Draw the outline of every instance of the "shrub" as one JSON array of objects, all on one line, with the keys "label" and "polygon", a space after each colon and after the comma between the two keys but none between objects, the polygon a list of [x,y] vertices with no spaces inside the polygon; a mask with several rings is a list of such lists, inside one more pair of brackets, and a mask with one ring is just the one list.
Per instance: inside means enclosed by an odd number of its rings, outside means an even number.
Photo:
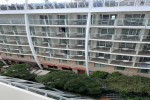
[{"label": "shrub", "polygon": [[110,74],[110,76],[115,77],[121,76],[122,74],[118,72],[112,72],[114,73]]},{"label": "shrub", "polygon": [[69,80],[71,80],[71,79],[76,77],[77,75],[71,72],[63,71],[55,71],[53,72],[52,72],[46,75],[42,76],[38,76],[36,79],[36,81],[42,83],[48,87],[62,88],[61,89],[63,88],[65,83]]},{"label": "shrub", "polygon": [[92,73],[91,77],[94,78],[99,78],[106,79],[109,74],[109,73],[101,71],[97,71],[93,73]]},{"label": "shrub", "polygon": [[5,64],[1,61],[0,62],[0,68],[2,68]]},{"label": "shrub", "polygon": [[11,77],[23,79],[27,80],[34,81],[35,77],[35,75],[30,73],[30,67],[28,65],[24,64],[17,64],[15,65],[14,65],[9,68],[5,71],[3,75]]}]

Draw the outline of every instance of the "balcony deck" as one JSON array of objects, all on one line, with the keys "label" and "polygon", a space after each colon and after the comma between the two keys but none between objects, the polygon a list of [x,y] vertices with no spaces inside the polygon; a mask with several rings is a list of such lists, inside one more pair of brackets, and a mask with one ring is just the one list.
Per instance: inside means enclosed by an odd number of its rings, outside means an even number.
[{"label": "balcony deck", "polygon": [[136,53],[136,51],[134,50],[129,49],[125,50],[121,49],[116,49],[111,52],[115,53],[128,54],[130,54],[135,55]]},{"label": "balcony deck", "polygon": [[73,55],[75,56],[70,57],[70,59],[83,60],[85,60],[85,56],[81,55],[82,56],[78,55]]},{"label": "balcony deck", "polygon": [[91,50],[95,51],[106,52],[110,52],[110,48],[106,47],[94,47],[96,48],[91,48]]},{"label": "balcony deck", "polygon": [[150,64],[149,64],[145,62],[141,62],[139,63],[135,63],[135,67],[148,68],[150,68]]},{"label": "balcony deck", "polygon": [[146,50],[142,51],[139,51],[138,55],[143,55],[150,56],[150,50]]},{"label": "balcony deck", "polygon": [[120,61],[122,60],[112,60],[111,64],[121,65],[128,66],[132,66],[133,64],[133,62],[128,61],[124,60]]},{"label": "balcony deck", "polygon": [[77,45],[75,46],[71,46],[68,48],[73,49],[77,49],[84,50],[85,48],[85,46],[83,45]]},{"label": "balcony deck", "polygon": [[90,61],[98,62],[103,63],[108,63],[108,61],[109,60],[100,58],[96,57],[98,58],[91,58]]}]

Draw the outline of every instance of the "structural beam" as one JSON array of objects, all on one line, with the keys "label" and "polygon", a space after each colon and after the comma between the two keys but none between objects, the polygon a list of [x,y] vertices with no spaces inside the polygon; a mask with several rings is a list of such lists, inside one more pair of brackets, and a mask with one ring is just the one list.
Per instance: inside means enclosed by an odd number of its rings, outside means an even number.
[{"label": "structural beam", "polygon": [[[27,37],[31,51],[34,58],[36,62],[40,69],[43,69],[39,61],[35,52],[35,51],[32,40],[30,33],[29,21],[28,16],[25,12],[24,16],[25,18],[25,26]],[[25,10],[27,10],[28,0],[25,0]]]}]

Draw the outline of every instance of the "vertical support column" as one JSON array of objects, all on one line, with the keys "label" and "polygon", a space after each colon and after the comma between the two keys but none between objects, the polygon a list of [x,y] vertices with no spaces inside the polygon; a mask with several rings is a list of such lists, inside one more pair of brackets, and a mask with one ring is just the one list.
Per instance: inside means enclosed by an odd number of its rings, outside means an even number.
[{"label": "vertical support column", "polygon": [[35,52],[34,48],[30,34],[29,24],[28,20],[28,16],[29,15],[25,14],[25,27],[26,29],[27,37],[29,44],[32,54],[33,55],[36,62],[40,69],[43,69],[39,61]]},{"label": "vertical support column", "polygon": [[88,59],[89,60],[88,52],[89,50],[88,46],[89,42],[89,34],[91,21],[91,12],[88,12],[87,22],[86,29],[85,42],[85,56],[86,68],[86,72],[89,77],[89,66],[88,61],[89,63]]},{"label": "vertical support column", "polygon": [[[25,18],[25,26],[27,37],[31,51],[34,58],[36,62],[40,69],[43,69],[39,61],[35,52],[32,40],[30,35],[29,22],[27,13],[26,12],[24,16]],[[27,8],[28,0],[25,0],[25,10],[27,10]]]}]

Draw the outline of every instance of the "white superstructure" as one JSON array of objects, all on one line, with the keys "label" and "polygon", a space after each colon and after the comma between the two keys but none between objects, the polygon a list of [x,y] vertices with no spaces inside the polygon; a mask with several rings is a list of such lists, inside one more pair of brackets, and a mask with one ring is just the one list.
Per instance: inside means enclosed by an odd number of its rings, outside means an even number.
[{"label": "white superstructure", "polygon": [[3,59],[12,61],[29,62],[36,62],[40,68],[44,67],[49,68],[54,68],[66,70],[71,70],[79,73],[83,73],[86,71],[87,75],[91,72],[100,70],[110,72],[119,71],[125,74],[131,75],[135,75],[150,76],[150,19],[150,0],[84,0],[77,0],[77,1],[57,3],[56,2],[52,2],[33,4],[28,4],[27,2],[24,4],[0,5],[0,46],[1,55]]}]

